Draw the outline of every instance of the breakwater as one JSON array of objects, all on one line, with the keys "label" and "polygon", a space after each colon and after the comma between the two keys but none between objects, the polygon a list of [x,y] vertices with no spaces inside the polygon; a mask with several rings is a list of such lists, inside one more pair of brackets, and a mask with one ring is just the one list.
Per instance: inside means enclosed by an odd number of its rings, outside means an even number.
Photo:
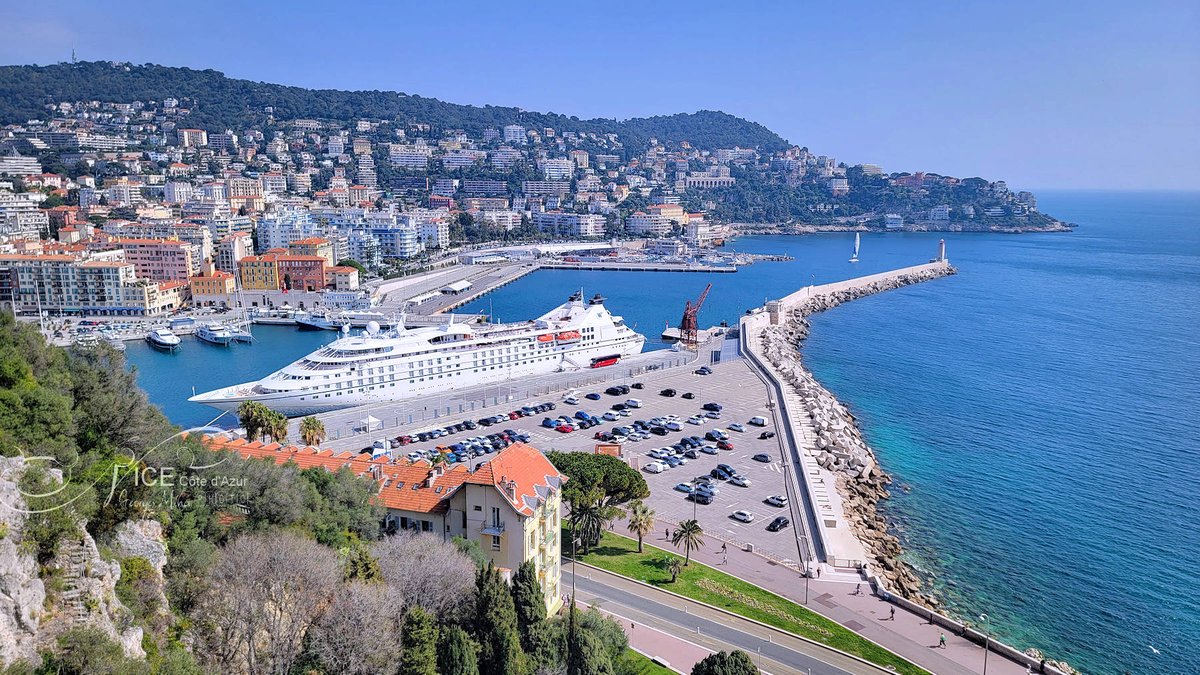
[{"label": "breakwater", "polygon": [[[803,363],[799,347],[809,332],[808,316],[862,297],[954,274],[956,270],[946,262],[940,262],[818,287],[809,287],[768,305],[765,312],[768,321],[757,329],[757,352],[769,363],[772,374],[789,387],[800,409],[788,411],[803,427],[797,436],[808,441],[799,451],[807,468],[814,464],[818,471],[805,471],[810,479],[816,474],[831,474],[840,499],[841,513],[820,514],[818,528],[848,527],[865,551],[867,558],[857,560],[880,574],[894,590],[905,597],[929,606],[936,606],[936,598],[922,596],[918,577],[900,558],[901,549],[898,538],[889,532],[887,523],[876,507],[879,500],[887,497],[891,478],[879,467],[873,452],[862,436],[852,413],[821,385]],[[837,545],[827,545],[827,554],[836,559]]]}]

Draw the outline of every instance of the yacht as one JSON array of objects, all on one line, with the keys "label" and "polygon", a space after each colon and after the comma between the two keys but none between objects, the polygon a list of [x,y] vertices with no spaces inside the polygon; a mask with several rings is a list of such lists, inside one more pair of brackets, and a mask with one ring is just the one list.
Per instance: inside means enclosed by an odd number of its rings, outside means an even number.
[{"label": "yacht", "polygon": [[581,291],[564,303],[534,320],[501,324],[469,324],[453,322],[437,326],[406,329],[401,321],[389,331],[372,322],[356,335],[345,325],[339,338],[295,362],[259,380],[230,386],[194,396],[188,400],[232,412],[244,401],[254,400],[289,416],[301,416],[368,404],[429,396],[466,387],[509,381],[560,371],[607,367],[642,351],[646,338],[628,327],[620,316],[611,315],[599,294],[586,302]]},{"label": "yacht", "polygon": [[200,325],[194,335],[199,339],[214,344],[222,346],[227,346],[234,341],[234,337],[231,331],[227,327],[222,324],[205,323]]},{"label": "yacht", "polygon": [[162,327],[154,329],[145,338],[152,346],[169,351],[173,351],[179,348],[181,344],[180,338],[172,331],[169,328]]},{"label": "yacht", "polygon": [[861,233],[855,232],[855,238],[853,252],[849,262],[853,263],[857,263],[859,260],[859,255],[861,240]]},{"label": "yacht", "polygon": [[331,311],[323,314],[315,313],[305,317],[296,316],[296,323],[301,330],[341,330],[347,326],[354,328],[365,328],[369,323],[373,322],[384,328],[390,328],[395,324],[395,320],[380,312],[368,311]]}]

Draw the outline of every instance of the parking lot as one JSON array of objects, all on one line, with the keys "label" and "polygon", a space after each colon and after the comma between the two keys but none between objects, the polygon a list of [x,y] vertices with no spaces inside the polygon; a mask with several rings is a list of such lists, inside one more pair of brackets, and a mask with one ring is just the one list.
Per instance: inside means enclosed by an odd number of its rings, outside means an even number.
[{"label": "parking lot", "polygon": [[[511,429],[529,437],[528,443],[544,451],[595,451],[596,434],[657,417],[676,416],[681,430],[623,443],[624,457],[644,475],[652,494],[647,501],[663,528],[695,516],[710,538],[710,546],[722,541],[740,549],[751,543],[756,551],[776,560],[794,564],[799,558],[795,529],[799,504],[790,503],[785,507],[771,506],[764,500],[773,495],[797,497],[787,485],[788,477],[779,437],[759,439],[763,431],[777,431],[767,405],[767,390],[742,359],[735,358],[711,365],[711,375],[695,375],[696,364],[611,380],[486,407],[416,424],[387,425],[386,429],[323,444],[349,450],[371,445],[372,439],[411,434],[441,426],[508,412],[523,407],[553,401],[556,409],[406,445],[390,452],[400,460],[411,452],[424,452]],[[710,454],[698,451],[696,458],[658,473],[648,473],[643,467],[656,460],[647,454],[658,448],[669,447],[688,435],[704,438],[709,429],[726,429],[732,449]],[[719,464],[728,464],[749,481],[743,488],[724,480],[712,480],[718,491],[711,504],[696,504],[674,486],[709,474]],[[543,418],[573,417],[581,410],[597,417],[632,398],[640,399],[642,407],[625,411],[629,414],[566,434],[541,425]],[[722,405],[719,419],[703,418],[701,424],[687,423],[688,418],[705,412],[702,405],[712,402]],[[767,525],[779,514],[789,517],[791,524],[778,532],[768,532]],[[617,397],[604,392],[610,385],[643,385]],[[730,517],[738,510],[750,511],[755,517],[748,524]],[[750,426],[747,421],[756,415],[768,419],[765,427]],[[472,467],[491,458],[491,453],[468,459]],[[762,463],[751,458],[765,452],[771,461]],[[674,397],[661,396],[662,389],[676,389]],[[729,428],[734,422],[744,425],[742,433]],[[344,414],[355,418],[363,416],[362,409]],[[627,530],[623,521],[616,524],[619,532]],[[599,394],[599,400],[587,399],[586,394]],[[574,396],[578,404],[564,402]],[[704,440],[704,445],[715,446],[715,442]]]},{"label": "parking lot", "polygon": [[[606,395],[603,388],[578,391],[579,405],[564,405],[561,401],[551,417],[583,410],[597,416],[630,398],[640,399],[643,407],[629,411],[631,415],[587,429],[564,434],[538,425],[545,414],[523,419],[521,428],[530,432],[531,444],[545,451],[594,451],[594,433],[632,424],[634,420],[676,415],[683,430],[623,444],[624,455],[645,477],[652,493],[647,502],[664,526],[695,517],[706,533],[739,548],[751,543],[758,552],[783,562],[796,562],[799,558],[796,540],[794,506],[778,507],[764,503],[772,495],[791,496],[786,486],[787,476],[779,437],[760,439],[762,431],[776,431],[767,406],[766,388],[741,359],[713,365],[711,375],[696,375],[693,368],[680,368],[635,378],[645,387],[621,396]],[[648,452],[677,443],[685,436],[703,436],[713,428],[725,429],[734,448],[715,455],[697,452],[697,458],[657,474],[644,471],[645,465],[655,461]],[[696,504],[674,486],[709,473],[720,463],[728,464],[750,481],[748,487],[740,487],[723,480],[713,480],[718,492],[711,504]],[[719,419],[704,418],[701,425],[690,424],[685,420],[701,412],[706,402],[716,402],[723,406]],[[768,532],[766,526],[778,515],[788,516],[792,524],[778,532]],[[739,509],[754,513],[753,522],[743,523],[730,516]],[[746,424],[752,416],[767,417],[767,426],[762,428]],[[766,452],[771,461],[764,463],[751,459],[754,455]],[[734,421],[745,426],[745,432],[728,430]],[[660,396],[661,389],[676,389],[675,397]],[[599,393],[602,399],[593,401],[583,397],[588,393]],[[626,530],[623,521],[616,526],[619,533]],[[696,396],[690,400],[682,397],[688,391]]]}]

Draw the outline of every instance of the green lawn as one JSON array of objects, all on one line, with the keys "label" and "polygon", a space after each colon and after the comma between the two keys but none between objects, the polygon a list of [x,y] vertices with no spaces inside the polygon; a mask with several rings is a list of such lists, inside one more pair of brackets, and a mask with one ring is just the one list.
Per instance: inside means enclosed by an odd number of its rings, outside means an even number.
[{"label": "green lawn", "polygon": [[[927,673],[922,669],[838,624],[784,598],[712,568],[693,561],[683,572],[675,583],[671,582],[666,562],[672,557],[683,557],[647,546],[644,553],[637,553],[637,541],[605,531],[599,546],[579,558],[583,562],[688,597],[814,640],[886,667],[891,665],[897,672],[914,674]],[[569,541],[570,534],[564,534],[564,539]]]},{"label": "green lawn", "polygon": [[626,675],[677,675],[671,670],[655,663],[649,658],[631,649],[626,649],[616,664],[616,672]]}]

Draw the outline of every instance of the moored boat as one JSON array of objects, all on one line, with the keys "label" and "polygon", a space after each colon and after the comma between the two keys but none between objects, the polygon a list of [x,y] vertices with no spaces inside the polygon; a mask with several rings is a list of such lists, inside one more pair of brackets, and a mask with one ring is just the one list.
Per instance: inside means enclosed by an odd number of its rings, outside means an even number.
[{"label": "moored boat", "polygon": [[173,351],[179,348],[181,344],[181,339],[169,328],[161,327],[153,330],[146,335],[145,339],[151,346],[168,351]]},{"label": "moored boat", "polygon": [[195,334],[198,339],[220,346],[228,346],[234,339],[232,332],[222,324],[213,324],[207,323],[199,326]]}]

